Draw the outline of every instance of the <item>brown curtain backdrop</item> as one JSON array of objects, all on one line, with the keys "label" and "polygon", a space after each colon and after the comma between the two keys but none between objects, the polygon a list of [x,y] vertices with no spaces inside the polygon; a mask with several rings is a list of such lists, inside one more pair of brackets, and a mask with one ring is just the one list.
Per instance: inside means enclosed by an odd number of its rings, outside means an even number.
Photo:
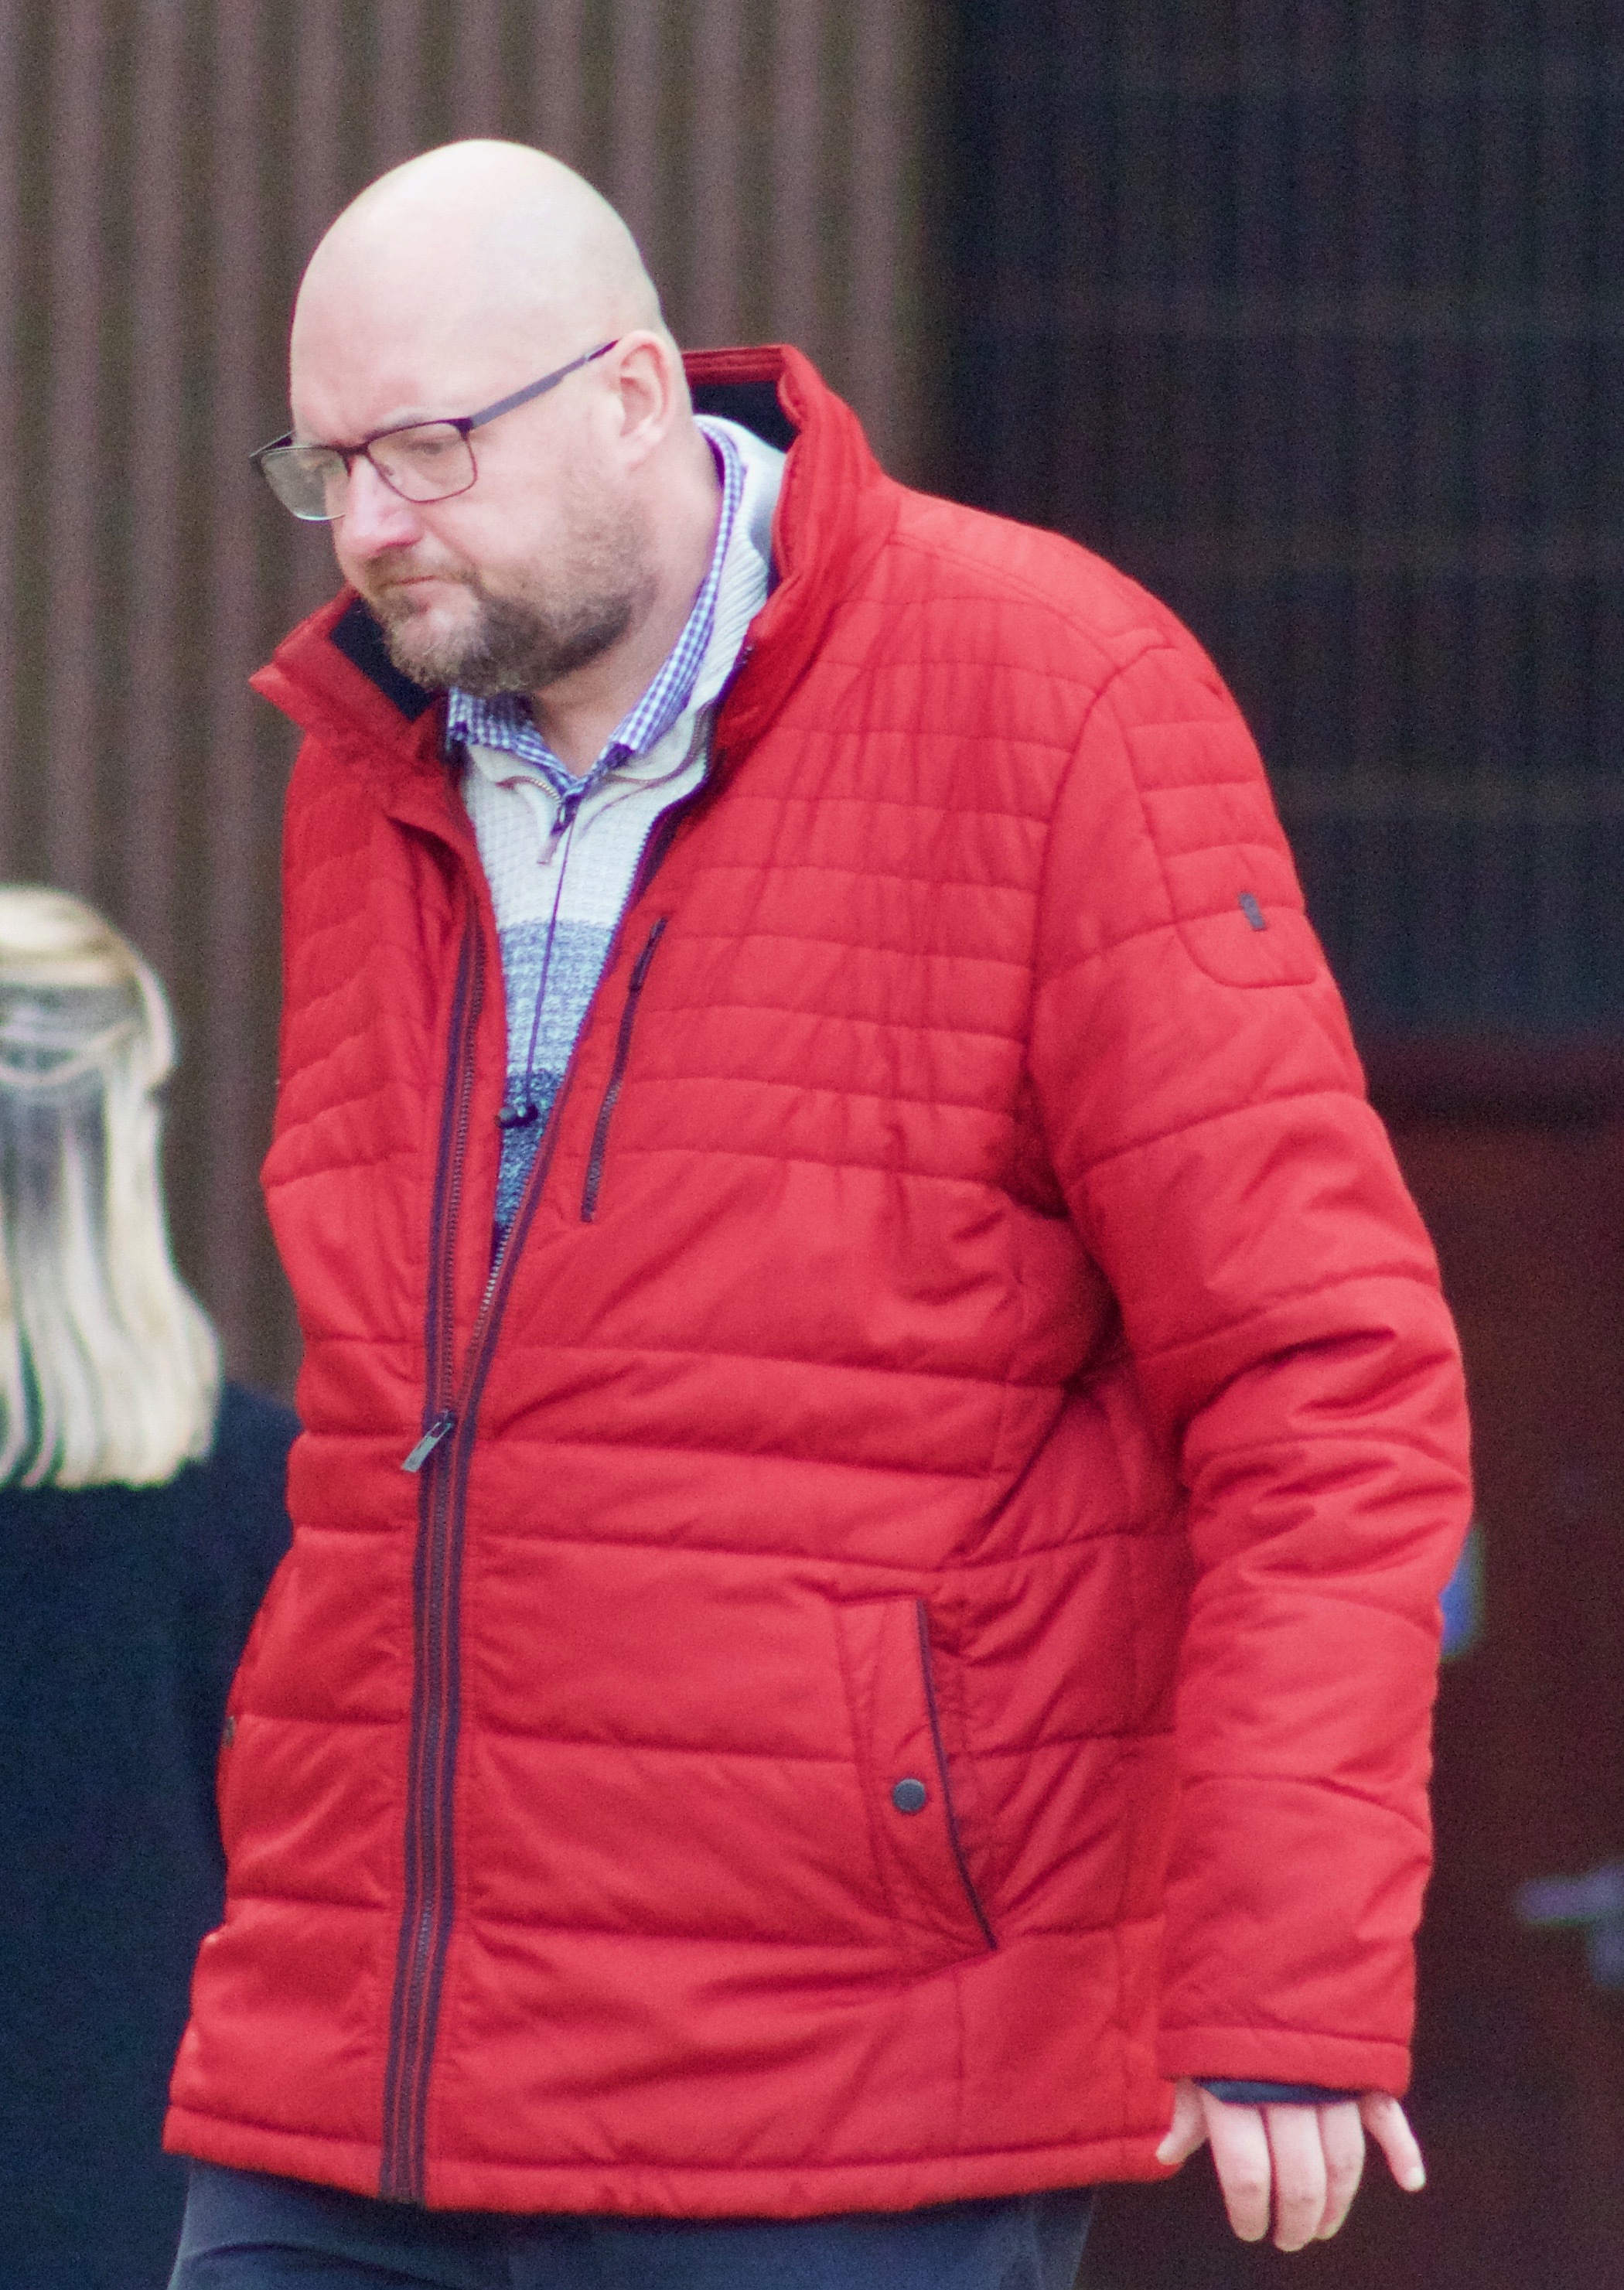
[{"label": "brown curtain backdrop", "polygon": [[285,1386],[298,1345],[257,1193],[273,1091],[277,986],[277,837],[292,734],[244,684],[280,633],[333,585],[324,538],[295,527],[263,493],[245,456],[286,423],[283,349],[291,294],[310,247],[341,204],[383,167],[451,137],[490,132],[539,143],[579,166],[628,215],[684,344],[793,338],[855,402],[884,460],[904,475],[919,467],[916,148],[923,17],[916,0],[0,0],[0,873],[66,885],[100,902],[160,968],[173,994],[184,1045],[166,1156],[178,1254],[220,1325],[236,1373]]}]

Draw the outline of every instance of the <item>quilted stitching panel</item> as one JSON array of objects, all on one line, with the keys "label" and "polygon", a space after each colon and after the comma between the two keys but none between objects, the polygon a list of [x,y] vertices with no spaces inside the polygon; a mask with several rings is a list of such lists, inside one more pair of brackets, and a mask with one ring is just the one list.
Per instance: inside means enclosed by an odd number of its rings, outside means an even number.
[{"label": "quilted stitching panel", "polygon": [[[1306,984],[1323,970],[1323,958],[1304,912],[1300,890],[1254,745],[1220,688],[1213,688],[1212,716],[1188,716],[1191,688],[1199,688],[1188,661],[1170,653],[1149,660],[1113,690],[1112,704],[1123,717],[1126,749],[1140,793],[1147,829],[1161,864],[1171,909],[1190,957],[1214,980],[1231,986]],[[1140,709],[1171,706],[1172,720],[1133,721]]]}]

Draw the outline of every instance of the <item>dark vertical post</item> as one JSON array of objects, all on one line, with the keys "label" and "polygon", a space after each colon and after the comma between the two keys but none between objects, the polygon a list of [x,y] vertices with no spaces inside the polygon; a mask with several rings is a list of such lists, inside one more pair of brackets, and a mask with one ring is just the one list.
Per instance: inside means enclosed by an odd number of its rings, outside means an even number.
[{"label": "dark vertical post", "polygon": [[353,188],[340,164],[345,78],[344,0],[300,0],[292,27],[290,169],[295,261],[302,266]]},{"label": "dark vertical post", "polygon": [[181,525],[188,453],[182,428],[184,198],[182,164],[183,17],[179,0],[139,0],[134,61],[133,273],[132,277],[125,484],[131,509],[128,668],[117,723],[120,773],[124,781],[121,909],[140,949],[166,980],[178,974],[177,881],[184,743],[176,721],[183,572]]},{"label": "dark vertical post", "polygon": [[660,251],[660,62],[666,10],[663,0],[640,0],[640,4],[618,4],[613,18],[612,162],[611,196],[634,236],[651,270],[658,270]]},{"label": "dark vertical post", "polygon": [[18,314],[22,284],[19,182],[20,26],[16,8],[0,7],[0,876],[14,876],[20,864],[16,788],[17,574],[20,502],[17,477],[20,401]]},{"label": "dark vertical post", "polygon": [[544,148],[573,167],[583,164],[585,131],[582,65],[583,0],[534,0],[533,18],[532,132]]},{"label": "dark vertical post", "polygon": [[96,762],[99,736],[97,663],[100,657],[98,506],[100,494],[101,323],[104,276],[101,223],[105,23],[102,0],[59,0],[52,12],[51,307],[48,549],[52,646],[48,669],[50,795],[44,826],[45,861],[53,882],[87,895],[95,892]]},{"label": "dark vertical post", "polygon": [[[375,176],[413,155],[420,148],[421,137],[423,22],[425,0],[379,0],[373,10],[374,54],[372,66],[370,175]],[[351,0],[348,20],[353,24],[359,7]]]},{"label": "dark vertical post", "polygon": [[[822,358],[820,284],[824,11],[822,0],[778,0],[773,26],[772,142],[772,327],[775,335]],[[868,259],[862,240],[855,250],[860,264]]]},{"label": "dark vertical post", "polygon": [[203,1232],[207,1293],[230,1359],[244,1360],[252,1344],[258,1160],[263,1143],[259,1118],[269,1082],[255,1060],[255,965],[274,884],[267,881],[256,831],[254,700],[245,684],[260,648],[260,593],[256,558],[260,504],[245,455],[257,441],[262,414],[254,356],[264,250],[257,169],[246,160],[259,149],[262,125],[260,0],[231,0],[214,15],[210,202],[212,222],[212,330],[209,379],[211,496],[204,584],[208,625],[204,769],[205,878],[199,888],[207,938],[208,988],[200,1059],[209,1117],[204,1126]]},{"label": "dark vertical post", "polygon": [[743,253],[741,225],[741,116],[744,95],[743,0],[696,0],[694,11],[689,151],[692,228],[688,301],[688,331],[695,345],[726,345],[737,340],[740,332]]},{"label": "dark vertical post", "polygon": [[892,453],[900,438],[897,315],[900,277],[900,164],[905,130],[904,53],[898,0],[866,0],[856,14],[851,124],[851,259],[852,267],[847,370],[851,396],[882,461]]},{"label": "dark vertical post", "polygon": [[453,12],[454,53],[452,120],[454,137],[500,137],[504,132],[504,92],[500,44],[502,11],[500,0],[460,0]]},{"label": "dark vertical post", "polygon": [[[354,188],[357,166],[344,167],[343,99],[345,85],[344,17],[346,0],[300,0],[294,28],[290,164],[293,262],[299,272]],[[290,626],[316,608],[336,588],[337,579],[327,529],[297,525],[267,498],[259,501],[259,516],[274,519],[279,560],[284,571],[277,616],[278,627]],[[292,309],[276,314],[274,321],[284,334]]]}]

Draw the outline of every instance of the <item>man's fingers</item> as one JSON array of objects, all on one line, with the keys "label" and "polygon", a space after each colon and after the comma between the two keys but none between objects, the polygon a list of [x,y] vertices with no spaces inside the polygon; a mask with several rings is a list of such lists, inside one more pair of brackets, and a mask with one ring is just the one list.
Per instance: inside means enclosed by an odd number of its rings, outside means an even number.
[{"label": "man's fingers", "polygon": [[1329,2239],[1338,2230],[1347,2215],[1362,2178],[1365,2147],[1364,2133],[1358,2102],[1352,2101],[1322,2107],[1317,2111],[1327,2178],[1324,2213],[1316,2230],[1316,2239]]},{"label": "man's fingers", "polygon": [[1156,2159],[1164,2165],[1180,2166],[1205,2142],[1208,2134],[1201,2092],[1193,2080],[1180,2079],[1175,2086],[1173,2115],[1169,2128],[1156,2151]]},{"label": "man's fingers", "polygon": [[1359,2111],[1365,2128],[1383,2151],[1396,2182],[1406,2191],[1418,2191],[1426,2184],[1426,2172],[1421,2152],[1399,2102],[1389,2094],[1368,2092],[1359,2102]]},{"label": "man's fingers", "polygon": [[1322,2106],[1280,2103],[1262,2107],[1227,2104],[1190,2081],[1176,2085],[1172,2121],[1157,2150],[1159,2161],[1176,2166],[1208,2140],[1231,2227],[1241,2240],[1260,2241],[1272,2227],[1278,2248],[1290,2253],[1335,2235],[1347,2215],[1363,2175],[1366,2132],[1378,2142],[1400,2187],[1414,2191],[1426,2182],[1421,2153],[1397,2100],[1380,2093]]},{"label": "man's fingers", "polygon": [[1204,2092],[1201,2095],[1214,2164],[1230,2223],[1237,2238],[1249,2242],[1261,2240],[1269,2229],[1274,2174],[1269,2141],[1261,2108],[1245,2105],[1229,2105]]},{"label": "man's fingers", "polygon": [[1327,2172],[1317,2109],[1306,2104],[1267,2105],[1262,2111],[1273,2168],[1275,2243],[1286,2252],[1297,2251],[1316,2238],[1326,2211]]}]

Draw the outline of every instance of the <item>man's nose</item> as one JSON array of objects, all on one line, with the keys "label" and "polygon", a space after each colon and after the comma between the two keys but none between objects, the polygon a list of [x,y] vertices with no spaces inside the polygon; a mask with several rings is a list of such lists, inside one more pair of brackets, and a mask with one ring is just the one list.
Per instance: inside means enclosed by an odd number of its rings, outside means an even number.
[{"label": "man's nose", "polygon": [[350,462],[342,511],[334,523],[335,539],[343,553],[369,558],[388,550],[410,545],[421,536],[423,526],[416,507],[388,486],[366,455],[357,453]]}]

